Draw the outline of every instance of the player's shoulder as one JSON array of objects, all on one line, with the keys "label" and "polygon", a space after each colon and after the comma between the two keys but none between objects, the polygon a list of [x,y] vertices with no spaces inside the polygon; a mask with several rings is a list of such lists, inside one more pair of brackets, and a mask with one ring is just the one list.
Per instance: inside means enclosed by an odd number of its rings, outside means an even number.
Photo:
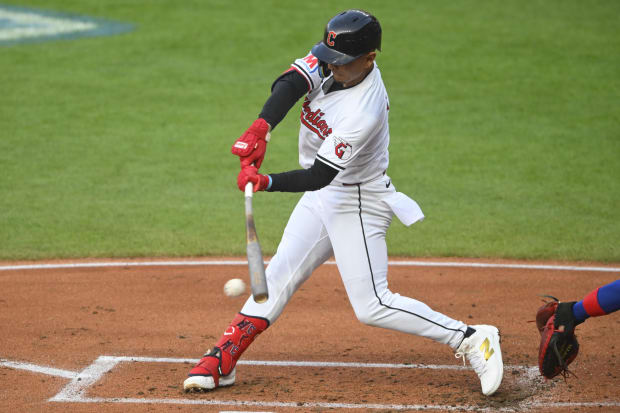
[{"label": "player's shoulder", "polygon": [[309,91],[310,92],[318,88],[324,79],[324,75],[321,69],[319,60],[310,52],[303,57],[295,59],[291,66],[291,69],[296,71],[304,77],[308,83]]},{"label": "player's shoulder", "polygon": [[298,58],[293,62],[292,66],[304,71],[305,72],[310,75],[314,74],[319,72],[319,62],[318,58],[314,56],[310,51],[308,54],[303,57]]}]

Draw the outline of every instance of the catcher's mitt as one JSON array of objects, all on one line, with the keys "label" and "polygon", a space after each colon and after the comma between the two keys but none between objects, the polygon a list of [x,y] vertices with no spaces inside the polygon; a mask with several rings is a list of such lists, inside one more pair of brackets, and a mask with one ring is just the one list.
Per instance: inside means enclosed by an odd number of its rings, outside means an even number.
[{"label": "catcher's mitt", "polygon": [[567,368],[570,363],[574,361],[578,354],[579,346],[577,339],[574,333],[575,326],[580,323],[574,318],[572,308],[575,302],[559,302],[556,298],[549,296],[544,296],[555,300],[546,303],[538,309],[536,316],[537,327],[541,335],[538,360],[540,373],[545,377],[550,379],[560,374],[566,379],[567,375],[572,373]]}]

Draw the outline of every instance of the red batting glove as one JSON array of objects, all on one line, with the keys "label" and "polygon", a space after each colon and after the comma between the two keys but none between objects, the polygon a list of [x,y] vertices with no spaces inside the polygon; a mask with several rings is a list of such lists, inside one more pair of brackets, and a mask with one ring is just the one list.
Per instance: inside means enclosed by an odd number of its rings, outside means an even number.
[{"label": "red batting glove", "polygon": [[239,156],[242,169],[253,164],[255,165],[257,169],[260,168],[265,155],[268,138],[269,126],[267,122],[262,118],[258,118],[233,144],[231,152],[235,155]]},{"label": "red batting glove", "polygon": [[257,168],[253,166],[248,166],[243,168],[239,173],[237,178],[237,182],[238,186],[241,191],[245,191],[245,187],[248,182],[252,182],[253,186],[253,192],[264,191],[267,187],[269,183],[269,178],[267,175],[257,174]]}]

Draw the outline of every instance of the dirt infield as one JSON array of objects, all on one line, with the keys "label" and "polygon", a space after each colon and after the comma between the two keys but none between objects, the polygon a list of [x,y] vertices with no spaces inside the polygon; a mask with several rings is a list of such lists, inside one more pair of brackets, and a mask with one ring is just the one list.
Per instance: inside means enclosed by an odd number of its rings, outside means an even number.
[{"label": "dirt infield", "polygon": [[247,268],[241,258],[206,259],[201,261],[147,262],[90,261],[42,263],[0,263],[0,412],[138,412],[199,411],[203,412],[432,411],[620,412],[620,318],[617,314],[591,319],[577,328],[581,351],[572,368],[578,379],[541,381],[536,369],[539,334],[531,321],[541,301],[539,294],[551,294],[565,300],[576,300],[598,286],[619,278],[618,265],[437,260],[393,261],[389,274],[390,290],[421,300],[439,311],[470,324],[491,323],[501,328],[505,369],[504,381],[498,392],[490,398],[481,395],[476,374],[456,360],[449,348],[422,338],[360,325],[347,299],[335,265],[325,263],[297,293],[279,320],[256,340],[238,364],[236,385],[206,394],[184,394],[181,385],[192,363],[217,339],[248,296],[231,299],[222,294],[223,284],[232,277],[247,278]]}]

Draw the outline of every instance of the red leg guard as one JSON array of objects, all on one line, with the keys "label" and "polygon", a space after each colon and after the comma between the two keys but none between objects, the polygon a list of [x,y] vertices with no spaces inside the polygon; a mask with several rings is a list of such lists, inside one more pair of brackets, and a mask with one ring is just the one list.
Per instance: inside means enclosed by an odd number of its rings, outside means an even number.
[{"label": "red leg guard", "polygon": [[220,370],[222,375],[226,375],[230,373],[235,366],[239,358],[259,334],[263,332],[269,325],[269,321],[267,319],[252,317],[238,313],[215,346],[221,349],[222,352]]}]

